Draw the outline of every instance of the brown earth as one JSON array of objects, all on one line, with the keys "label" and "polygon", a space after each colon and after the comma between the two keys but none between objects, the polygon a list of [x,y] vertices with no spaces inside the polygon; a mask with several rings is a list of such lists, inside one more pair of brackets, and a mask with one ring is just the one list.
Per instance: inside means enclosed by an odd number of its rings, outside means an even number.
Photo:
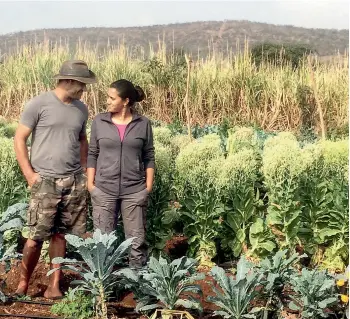
[{"label": "brown earth", "polygon": [[[40,262],[34,272],[30,284],[28,295],[31,300],[42,304],[29,304],[17,302],[9,303],[4,305],[0,304],[0,316],[6,314],[12,314],[11,318],[20,318],[15,316],[17,314],[30,316],[24,318],[30,318],[33,316],[58,317],[50,313],[50,309],[52,301],[43,298],[43,294],[47,287],[48,283],[48,278],[46,275],[50,266]],[[135,313],[134,310],[136,303],[133,297],[133,293],[127,293],[117,302],[112,302],[108,303],[108,310],[111,318],[128,318],[132,319],[141,318],[139,314]],[[200,299],[204,310],[202,319],[210,317],[214,319],[213,312],[218,307],[206,301],[208,296],[214,295],[212,288],[215,284],[213,280],[210,276],[206,275],[204,280],[196,283],[202,287],[203,295]],[[19,261],[14,262],[10,271],[5,275],[0,275],[0,281],[4,281],[6,285],[3,290],[5,294],[10,295],[14,293],[17,287],[19,279]],[[63,271],[61,288],[63,292],[66,292],[70,286],[70,282],[78,278],[78,276],[68,271]],[[295,314],[284,311],[283,318],[288,319],[295,319],[299,317]],[[253,305],[258,306],[259,302]],[[288,295],[288,291],[284,292]]]},{"label": "brown earth", "polygon": [[[49,269],[49,265],[42,262],[40,262],[36,268],[31,279],[28,294],[32,301],[44,303],[50,303],[45,305],[41,304],[30,304],[15,302],[4,305],[0,303],[0,315],[11,314],[16,315],[16,314],[36,316],[58,317],[50,313],[50,309],[52,302],[42,297],[47,287],[49,281],[46,275]],[[108,310],[111,318],[140,318],[140,315],[134,312],[136,304],[132,293],[126,292],[119,301],[108,303]],[[204,310],[201,319],[210,317],[214,319],[213,312],[218,307],[206,301],[208,296],[214,295],[212,288],[215,284],[213,280],[210,276],[206,275],[204,280],[197,282],[203,291],[203,295],[200,299]],[[5,282],[5,286],[2,290],[5,294],[10,295],[15,292],[19,281],[19,261],[14,261],[11,270],[5,275],[0,272],[0,283]],[[187,237],[178,234],[166,243],[165,252],[169,254],[172,258],[178,258],[184,255],[188,248]],[[61,282],[61,288],[63,292],[67,292],[71,281],[77,279],[78,275],[68,271],[63,271]],[[285,312],[282,316],[286,319],[294,319],[298,316],[289,312]],[[284,303],[288,304],[288,295],[292,292],[285,292]],[[259,299],[253,304],[256,306],[260,305]],[[11,317],[15,319],[20,317]],[[198,316],[194,315],[195,319]]]},{"label": "brown earth", "polygon": [[172,258],[177,259],[175,258],[180,258],[183,256],[185,256],[189,245],[188,244],[188,239],[186,236],[179,234],[181,235],[176,235],[166,242],[164,250],[166,254],[167,254]]},{"label": "brown earth", "polygon": [[[28,295],[32,301],[43,303],[45,304],[28,304],[20,302],[15,302],[2,305],[0,303],[0,314],[20,314],[22,315],[58,317],[50,313],[50,308],[53,302],[42,297],[46,289],[49,281],[46,275],[49,269],[49,265],[42,262],[40,262],[33,273],[28,291]],[[132,311],[137,304],[133,298],[133,293],[126,293],[119,302],[109,302],[109,313],[118,317],[137,318],[141,316]],[[0,275],[0,281],[5,281],[5,286],[2,291],[7,295],[11,296],[16,290],[19,280],[19,261],[14,261],[11,270],[5,275]],[[212,311],[217,308],[213,305],[205,301],[208,295],[213,295],[211,287],[214,284],[212,278],[206,276],[205,280],[199,283],[203,291],[203,295],[201,298],[204,310],[204,314],[212,314]],[[63,271],[61,282],[61,288],[63,292],[66,292],[70,286],[70,282],[78,278],[78,276],[68,271]]]}]

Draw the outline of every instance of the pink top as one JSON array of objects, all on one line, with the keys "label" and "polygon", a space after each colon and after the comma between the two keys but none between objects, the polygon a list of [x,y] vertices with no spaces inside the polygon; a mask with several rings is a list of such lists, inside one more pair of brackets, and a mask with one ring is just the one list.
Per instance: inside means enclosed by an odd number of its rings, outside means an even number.
[{"label": "pink top", "polygon": [[121,141],[123,141],[125,132],[127,125],[128,124],[114,124],[117,126],[119,134]]}]

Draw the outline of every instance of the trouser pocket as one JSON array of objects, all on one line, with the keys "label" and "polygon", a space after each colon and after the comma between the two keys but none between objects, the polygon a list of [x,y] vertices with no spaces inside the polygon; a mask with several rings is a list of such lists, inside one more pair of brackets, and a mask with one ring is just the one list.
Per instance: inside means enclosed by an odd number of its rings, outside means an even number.
[{"label": "trouser pocket", "polygon": [[105,193],[101,190],[95,186],[92,190],[91,195],[92,204],[93,208],[93,218],[94,230],[100,229],[102,233],[109,233],[115,230],[117,225],[118,217],[118,213],[117,208],[118,200],[116,196],[110,195]]},{"label": "trouser pocket", "polygon": [[30,203],[29,208],[27,212],[27,226],[34,226],[37,224],[38,216],[38,212],[39,202],[35,200],[32,199]]}]

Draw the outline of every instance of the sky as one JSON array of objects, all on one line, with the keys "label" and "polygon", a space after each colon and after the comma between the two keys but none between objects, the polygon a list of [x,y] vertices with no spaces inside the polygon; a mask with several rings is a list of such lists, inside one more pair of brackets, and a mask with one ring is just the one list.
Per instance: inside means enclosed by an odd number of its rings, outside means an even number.
[{"label": "sky", "polygon": [[46,28],[98,27],[118,27],[139,26],[200,21],[246,20],[257,22],[292,25],[309,28],[344,29],[349,29],[349,0],[300,0],[290,1],[286,0],[256,1],[156,1],[56,1],[0,1],[0,34],[4,34]]}]

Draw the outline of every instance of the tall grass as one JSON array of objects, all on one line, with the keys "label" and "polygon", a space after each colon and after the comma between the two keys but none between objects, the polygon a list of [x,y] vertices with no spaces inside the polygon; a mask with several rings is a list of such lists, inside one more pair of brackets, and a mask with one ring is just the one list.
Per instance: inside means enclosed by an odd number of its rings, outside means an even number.
[{"label": "tall grass", "polygon": [[[144,48],[136,53],[123,44],[114,47],[108,46],[101,55],[94,47],[81,43],[74,48],[65,43],[44,43],[18,48],[17,53],[5,57],[0,67],[0,114],[7,118],[18,118],[24,103],[33,96],[54,86],[53,75],[57,73],[62,62],[69,58],[77,58],[85,60],[98,77],[98,83],[90,87],[83,99],[88,103],[92,116],[105,109],[106,91],[109,84],[118,78],[126,78],[143,87],[147,94],[147,100],[140,105],[144,113],[152,118],[167,122],[177,119],[185,121],[186,117],[183,103],[186,91],[186,64],[183,58],[168,52],[165,44],[160,42],[158,48]],[[205,59],[196,59],[191,72],[189,98],[191,124],[218,123],[224,118],[230,119],[232,124],[253,125],[269,130],[298,130],[311,127],[319,131],[318,114],[310,77],[310,64],[304,63],[295,71],[290,65],[274,66],[266,63],[257,67],[253,62],[247,46],[244,52],[224,56],[214,51]],[[313,63],[318,97],[322,107],[327,131],[336,131],[347,130],[348,120],[347,113],[348,107],[348,57],[346,53],[325,64],[314,59]]]}]

